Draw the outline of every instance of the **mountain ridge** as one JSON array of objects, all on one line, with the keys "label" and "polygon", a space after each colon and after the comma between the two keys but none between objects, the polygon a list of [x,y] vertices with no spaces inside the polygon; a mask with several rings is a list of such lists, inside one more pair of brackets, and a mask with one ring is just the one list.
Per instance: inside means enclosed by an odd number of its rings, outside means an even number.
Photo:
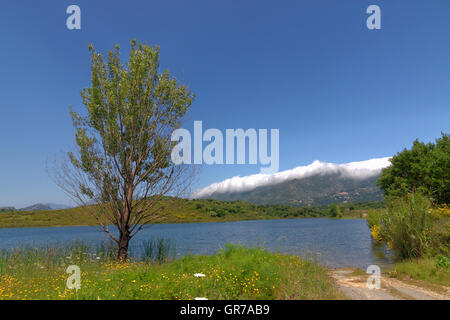
[{"label": "mountain ridge", "polygon": [[52,203],[37,203],[23,208],[17,209],[16,208],[12,206],[8,206],[0,207],[0,212],[22,211],[35,211],[54,210],[67,209],[72,208],[72,207],[65,205],[58,204]]},{"label": "mountain ridge", "polygon": [[363,179],[358,179],[343,177],[338,174],[318,174],[307,178],[290,180],[272,185],[262,186],[249,191],[241,192],[216,192],[202,198],[206,198],[225,201],[247,201],[256,204],[277,204],[301,206],[308,206],[327,205],[333,203],[379,201],[383,199],[383,193],[375,183],[379,175]]},{"label": "mountain ridge", "polygon": [[271,174],[256,174],[245,176],[236,176],[210,185],[201,189],[196,189],[190,198],[206,198],[212,194],[221,193],[229,193],[250,191],[259,187],[275,185],[284,182],[298,179],[302,179],[317,175],[332,174],[340,174],[343,178],[364,179],[370,178],[380,174],[383,168],[390,166],[390,157],[376,158],[366,160],[339,164],[320,161],[316,160],[310,164],[305,166],[299,166],[295,168]]},{"label": "mountain ridge", "polygon": [[340,164],[324,162],[317,160],[306,166],[301,166],[272,174],[258,174],[233,177],[210,185],[194,192],[191,198],[204,199],[213,199],[227,201],[246,201],[256,204],[278,204],[302,206],[323,205],[334,203],[377,201],[382,200],[382,190],[375,184],[382,170],[390,165],[390,157],[385,157]]}]

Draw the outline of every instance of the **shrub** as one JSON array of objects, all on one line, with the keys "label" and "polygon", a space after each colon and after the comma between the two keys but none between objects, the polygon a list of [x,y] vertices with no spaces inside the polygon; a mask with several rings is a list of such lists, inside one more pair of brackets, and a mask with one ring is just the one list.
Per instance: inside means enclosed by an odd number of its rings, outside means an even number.
[{"label": "shrub", "polygon": [[380,225],[376,225],[375,223],[370,229],[371,234],[372,238],[378,242],[382,242],[383,240],[382,236],[381,235]]},{"label": "shrub", "polygon": [[392,198],[388,200],[387,206],[387,210],[380,215],[380,236],[388,245],[400,259],[415,258],[423,256],[429,248],[431,241],[431,233],[433,225],[433,220],[430,211],[430,202],[428,198],[418,192],[414,194],[409,194],[400,198]]},{"label": "shrub", "polygon": [[435,204],[446,204],[450,196],[450,135],[442,132],[442,136],[433,143],[426,144],[417,140],[414,141],[411,149],[405,149],[390,159],[391,165],[383,170],[376,183],[384,190],[385,195],[396,196],[402,196],[408,193],[420,191],[432,199]]},{"label": "shrub", "polygon": [[379,211],[371,210],[370,210],[367,215],[366,220],[368,226],[371,230],[375,225],[379,225],[380,214]]},{"label": "shrub", "polygon": [[442,268],[446,269],[450,268],[450,259],[442,255],[438,255],[436,259],[436,265],[438,268]]},{"label": "shrub", "polygon": [[329,215],[333,218],[341,218],[342,216],[339,206],[338,206],[335,204],[331,204],[329,207]]},{"label": "shrub", "polygon": [[430,255],[434,256],[437,255],[441,255],[450,256],[450,217],[432,216],[434,221],[431,233],[432,234],[430,248]]}]

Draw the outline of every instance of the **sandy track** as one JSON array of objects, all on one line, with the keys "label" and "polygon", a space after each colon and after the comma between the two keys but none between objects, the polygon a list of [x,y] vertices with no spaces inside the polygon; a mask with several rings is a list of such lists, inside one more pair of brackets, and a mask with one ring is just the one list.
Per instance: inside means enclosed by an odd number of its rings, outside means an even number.
[{"label": "sandy track", "polygon": [[349,299],[356,300],[450,300],[450,288],[443,288],[443,292],[439,293],[426,288],[404,282],[397,279],[390,278],[383,276],[381,278],[381,289],[369,289],[366,284],[368,275],[354,275],[354,269],[336,269],[331,271],[331,274],[336,281],[341,290]]}]

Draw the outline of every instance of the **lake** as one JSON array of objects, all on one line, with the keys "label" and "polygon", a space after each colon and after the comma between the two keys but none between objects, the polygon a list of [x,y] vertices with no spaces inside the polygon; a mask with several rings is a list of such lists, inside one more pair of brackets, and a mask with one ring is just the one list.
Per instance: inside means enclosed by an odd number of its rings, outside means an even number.
[{"label": "lake", "polygon": [[[298,255],[307,255],[316,259],[323,265],[331,268],[354,267],[365,269],[370,265],[375,264],[382,267],[390,264],[390,254],[384,247],[380,247],[374,244],[365,219],[346,219],[338,220],[322,218],[308,218],[306,219],[290,219],[246,221],[211,223],[160,224],[149,226],[139,232],[132,241],[130,247],[132,252],[140,251],[138,245],[142,240],[162,238],[170,240],[176,246],[176,255],[180,256],[188,253],[197,254],[212,254],[224,247],[226,243],[238,243],[248,246],[262,246],[272,251],[276,251]],[[11,248],[29,245],[39,246],[64,243],[79,240],[95,244],[107,240],[106,235],[95,227],[87,226],[80,227],[60,227],[0,229],[0,248]]]}]

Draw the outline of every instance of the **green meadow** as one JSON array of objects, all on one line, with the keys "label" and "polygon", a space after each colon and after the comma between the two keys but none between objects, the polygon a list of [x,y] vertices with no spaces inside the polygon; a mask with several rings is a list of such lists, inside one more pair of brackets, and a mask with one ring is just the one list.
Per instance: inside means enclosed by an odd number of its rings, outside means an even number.
[{"label": "green meadow", "polygon": [[[0,299],[49,299],[53,300],[70,299],[112,300],[117,299],[194,299],[198,297],[215,299],[343,299],[328,271],[313,260],[269,252],[261,248],[245,248],[240,246],[228,245],[215,255],[188,255],[171,262],[166,250],[164,254],[155,254],[122,263],[116,261],[114,248],[106,246],[94,248],[80,244],[70,246],[47,248],[26,248],[0,252]],[[69,276],[66,272],[67,267],[73,264],[79,266],[81,273],[80,290],[70,290],[65,286]],[[145,252],[161,252],[160,244],[154,243]]]}]

